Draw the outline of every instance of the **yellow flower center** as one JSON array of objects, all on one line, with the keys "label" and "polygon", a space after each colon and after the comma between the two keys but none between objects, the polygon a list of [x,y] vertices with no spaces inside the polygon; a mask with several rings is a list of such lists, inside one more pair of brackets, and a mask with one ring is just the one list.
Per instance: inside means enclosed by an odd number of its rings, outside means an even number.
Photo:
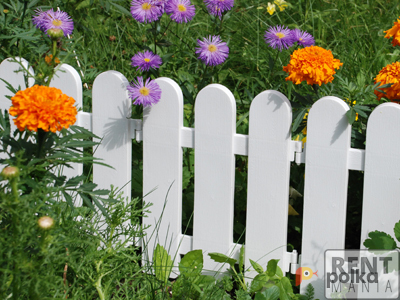
[{"label": "yellow flower center", "polygon": [[304,40],[300,37],[299,40],[300,41]]},{"label": "yellow flower center", "polygon": [[277,35],[276,36],[281,39],[285,37],[285,35],[283,33],[279,32],[275,34]]},{"label": "yellow flower center", "polygon": [[181,12],[185,12],[187,10],[185,6],[183,4],[179,4],[178,6],[178,10]]},{"label": "yellow flower center", "polygon": [[215,52],[217,49],[217,47],[216,46],[211,44],[211,45],[208,46],[208,50],[211,52]]},{"label": "yellow flower center", "polygon": [[150,91],[147,87],[143,87],[139,89],[139,92],[144,96],[148,96],[150,92]]},{"label": "yellow flower center", "polygon": [[57,19],[54,19],[52,22],[53,25],[56,26],[61,26],[62,25],[62,21]]},{"label": "yellow flower center", "polygon": [[142,5],[142,9],[146,10],[150,10],[152,6],[150,5],[152,4],[147,3],[143,3]]},{"label": "yellow flower center", "polygon": [[148,58],[144,58],[145,63],[146,62],[149,62],[151,60]]}]

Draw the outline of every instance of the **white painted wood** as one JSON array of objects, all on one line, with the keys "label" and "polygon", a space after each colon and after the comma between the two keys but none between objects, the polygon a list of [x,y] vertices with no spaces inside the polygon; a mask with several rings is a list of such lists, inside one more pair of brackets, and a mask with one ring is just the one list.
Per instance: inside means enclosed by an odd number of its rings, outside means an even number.
[{"label": "white painted wood", "polygon": [[[253,99],[250,110],[249,131],[248,188],[246,227],[246,268],[252,268],[249,259],[258,262],[264,269],[270,259],[280,259],[279,264],[285,273],[289,270],[289,262],[286,262],[287,229],[288,221],[289,178],[290,174],[290,161],[293,154],[291,135],[292,113],[290,102],[284,95],[276,91],[264,91]],[[252,271],[246,275],[252,278],[259,273]]]},{"label": "white painted wood", "polygon": [[183,97],[182,92],[177,83],[167,77],[155,79],[162,91],[161,99],[157,104],[144,109],[143,124],[143,193],[145,203],[153,203],[147,217],[143,219],[144,226],[152,226],[146,230],[145,245],[145,255],[144,260],[152,261],[153,252],[157,243],[164,246],[175,260],[175,266],[180,260],[178,253],[179,244],[182,237],[181,233],[182,201],[182,156],[181,133],[183,126]]},{"label": "white painted wood", "polygon": [[[63,94],[67,95],[75,100],[77,109],[80,110],[82,109],[82,82],[79,74],[74,68],[67,64],[63,64],[58,66],[55,73],[53,78],[50,83],[49,87],[55,87],[61,90]],[[59,171],[68,178],[82,175],[83,171],[83,164],[79,163],[71,163],[71,168],[64,167]],[[75,205],[80,207],[82,204],[82,200],[78,195],[77,197]],[[77,115],[77,120],[74,125],[83,126],[79,123],[81,119]]]},{"label": "white painted wood", "polygon": [[349,106],[339,98],[329,96],[321,99],[314,104],[309,112],[307,128],[307,151],[306,156],[303,225],[302,254],[301,266],[311,268],[315,273],[318,269],[318,277],[314,276],[309,280],[302,282],[301,288],[304,292],[306,287],[311,282],[315,288],[315,298],[324,299],[324,278],[323,274],[324,266],[324,252],[328,249],[344,249],[347,193],[348,175],[348,156],[351,138],[351,127],[345,114]]},{"label": "white painted wood", "polygon": [[[229,251],[233,242],[234,184],[235,177],[234,136],[236,129],[236,103],[233,95],[226,87],[216,84],[212,84],[201,90],[196,98],[195,109],[195,193],[193,235],[193,249],[202,249],[205,253],[212,252],[217,252],[229,255]],[[204,267],[205,273],[214,273],[219,270],[223,271],[228,267],[212,261],[206,254],[204,260]]]},{"label": "white painted wood", "polygon": [[399,153],[400,145],[400,105],[393,103],[383,103],[373,111],[368,120],[367,129],[366,145],[363,202],[361,243],[360,248],[364,249],[363,243],[368,236],[368,232],[377,230],[386,232],[393,236],[394,234],[393,230],[394,226],[400,219],[400,157]]},{"label": "white painted wood", "polygon": [[[65,94],[75,99],[78,110],[82,110],[82,83],[81,78],[78,72],[71,66],[67,64],[63,64],[56,68],[56,72],[53,77],[51,81],[49,86],[58,88]],[[76,125],[80,125],[77,122]]]},{"label": "white painted wood", "polygon": [[[368,122],[366,150],[350,148],[350,126],[345,115],[349,107],[342,100],[334,97],[325,97],[314,104],[308,117],[307,144],[302,148],[300,142],[290,140],[291,110],[286,97],[275,90],[263,92],[254,99],[251,107],[249,135],[235,134],[236,108],[233,94],[221,85],[210,85],[200,92],[196,101],[196,128],[183,128],[183,98],[181,90],[175,82],[167,78],[156,79],[163,92],[161,101],[157,105],[144,109],[144,120],[130,120],[131,103],[126,90],[129,81],[121,74],[113,70],[98,75],[93,86],[93,115],[80,111],[77,118],[79,124],[104,139],[94,154],[115,169],[94,165],[93,178],[100,188],[123,187],[124,195],[130,198],[131,160],[131,139],[142,140],[144,149],[143,190],[146,202],[152,202],[151,213],[144,220],[144,226],[150,225],[144,245],[145,259],[151,259],[156,242],[165,246],[178,265],[180,255],[197,248],[205,251],[204,273],[212,274],[227,267],[209,260],[206,252],[219,252],[238,258],[241,245],[233,244],[234,155],[249,155],[248,198],[246,240],[246,267],[250,266],[248,259],[257,260],[272,249],[279,248],[259,261],[263,267],[270,258],[277,258],[285,271],[295,272],[298,265],[296,252],[286,253],[287,205],[290,161],[306,164],[304,200],[302,261],[300,266],[313,268],[320,275],[302,283],[302,291],[308,283],[313,283],[318,298],[324,299],[323,268],[324,250],[329,249],[344,249],[348,170],[365,170],[362,234],[362,243],[372,229],[391,233],[394,225],[399,219],[400,204],[397,199],[400,192],[400,159],[397,153],[400,141],[400,105],[386,102],[374,110]],[[181,234],[182,194],[182,147],[195,148],[195,208],[193,237]],[[63,65],[51,83],[79,102],[77,107],[82,107],[82,94],[80,76],[69,65]],[[26,88],[23,72],[15,73],[22,66],[6,59],[0,65],[0,76],[16,87]],[[0,109],[8,108],[11,102],[3,96],[11,93],[0,80]],[[31,77],[28,86],[34,85]],[[22,59],[25,67],[29,64]]]},{"label": "white painted wood", "polygon": [[[14,58],[16,59],[10,58],[5,59],[0,65],[0,78],[6,81],[16,90],[20,89],[23,90],[34,85],[34,72],[32,68],[24,58],[16,57]],[[13,96],[13,94],[7,87],[6,83],[0,80],[0,108],[4,115],[4,109],[8,110],[11,105],[11,100],[4,96]],[[11,125],[11,130],[16,130],[17,128],[12,120],[15,118],[10,115]],[[29,77],[26,70],[28,70],[30,75]],[[28,87],[26,84],[27,81]]]},{"label": "white painted wood", "polygon": [[116,71],[108,71],[98,75],[94,82],[92,97],[93,101],[92,106],[92,123],[93,133],[102,139],[101,144],[95,149],[93,149],[94,157],[102,159],[107,164],[114,168],[94,164],[93,169],[93,181],[97,184],[99,189],[110,189],[111,184],[116,188],[122,188],[123,195],[129,199],[131,196],[131,166],[132,144],[130,131],[131,103],[127,92],[128,80],[120,73]]},{"label": "white painted wood", "polygon": [[[26,70],[29,70],[29,72],[33,77],[34,72],[26,60],[22,58],[16,57],[15,61],[11,58],[5,59],[0,65],[0,78],[6,81],[14,87],[17,91],[19,87],[23,90],[27,87],[25,83]],[[7,109],[11,106],[11,102],[5,95],[13,96],[12,92],[8,89],[5,83],[0,79],[0,107],[2,110]],[[28,87],[33,86],[35,80],[31,77],[27,79]],[[20,63],[16,62],[20,60]]]}]

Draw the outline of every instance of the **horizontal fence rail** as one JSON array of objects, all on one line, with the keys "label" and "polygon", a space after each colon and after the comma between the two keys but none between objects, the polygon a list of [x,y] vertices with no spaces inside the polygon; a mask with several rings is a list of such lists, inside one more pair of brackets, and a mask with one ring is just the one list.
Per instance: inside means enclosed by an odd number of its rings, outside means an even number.
[{"label": "horizontal fence rail", "polygon": [[[361,241],[373,230],[391,232],[399,218],[400,206],[400,158],[398,151],[400,144],[400,106],[392,103],[381,104],[372,112],[367,125],[367,141],[365,150],[351,148],[351,127],[346,118],[348,104],[336,97],[323,97],[314,104],[309,112],[307,128],[307,143],[302,148],[302,143],[291,139],[292,109],[287,97],[276,91],[264,91],[252,100],[249,115],[249,135],[236,134],[236,102],[232,93],[222,85],[212,84],[201,90],[196,99],[195,114],[195,128],[183,127],[183,94],[177,83],[167,77],[156,79],[162,91],[160,103],[144,109],[143,120],[130,120],[131,104],[127,90],[128,81],[120,72],[108,71],[99,75],[94,81],[92,99],[93,113],[79,111],[76,125],[83,126],[103,139],[95,154],[114,169],[94,165],[93,180],[100,188],[123,187],[125,197],[131,198],[131,182],[132,139],[143,142],[143,194],[146,202],[152,202],[151,212],[143,222],[150,226],[144,241],[147,245],[146,259],[151,259],[156,243],[163,244],[172,256],[176,254],[175,265],[179,263],[181,255],[195,249],[201,249],[205,252],[220,252],[238,259],[241,245],[233,243],[233,200],[235,181],[235,154],[248,156],[247,226],[245,236],[246,254],[246,268],[250,267],[249,258],[265,266],[269,259],[280,259],[279,265],[285,271],[294,273],[299,265],[296,251],[286,252],[287,239],[290,162],[305,163],[304,207],[301,266],[321,271],[301,285],[303,292],[307,284],[312,283],[318,298],[324,299],[324,251],[328,249],[344,249],[348,179],[349,170],[364,171],[363,211]],[[195,152],[195,195],[193,237],[182,233],[182,148],[193,148]],[[76,100],[78,109],[82,107],[82,84],[78,73],[70,66],[62,64],[51,83]],[[0,77],[15,87],[25,88],[34,84],[31,79],[25,80],[25,72],[34,72],[23,58],[4,60],[0,66]],[[0,81],[0,105],[2,110],[9,108],[10,102],[4,95],[11,95],[4,82]],[[221,269],[221,265],[211,261],[205,254],[204,269],[213,275]],[[75,165],[73,170],[68,170],[68,177],[82,174],[82,166]],[[251,271],[247,275],[252,278],[256,273]],[[156,227],[158,233],[152,234]]]}]

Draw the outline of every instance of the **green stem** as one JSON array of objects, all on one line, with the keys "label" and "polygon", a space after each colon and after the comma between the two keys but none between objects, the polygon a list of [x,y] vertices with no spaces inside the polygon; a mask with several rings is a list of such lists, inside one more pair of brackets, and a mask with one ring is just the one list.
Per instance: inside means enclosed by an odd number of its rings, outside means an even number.
[{"label": "green stem", "polygon": [[57,39],[52,39],[52,57],[51,64],[53,67],[51,74],[48,77],[47,81],[45,82],[45,86],[49,86],[52,79],[54,75],[55,71],[54,72],[55,60],[58,53],[57,52]]},{"label": "green stem", "polygon": [[48,132],[45,132],[43,129],[39,128],[38,127],[37,136],[37,141],[38,147],[37,154],[37,158],[43,158],[44,156],[43,152],[44,144],[47,138],[48,134]]},{"label": "green stem", "polygon": [[235,274],[238,280],[244,291],[248,290],[247,289],[246,285],[244,283],[239,277],[236,271],[232,265],[231,268]]},{"label": "green stem", "polygon": [[18,203],[19,201],[18,184],[18,178],[19,177],[10,179],[12,194],[14,198],[14,203]]},{"label": "green stem", "polygon": [[319,85],[315,84],[314,85],[313,83],[312,88],[314,91],[317,97],[317,100],[320,99],[319,93],[318,89],[319,91]]},{"label": "green stem", "polygon": [[[105,300],[105,295],[102,289],[101,282],[103,275],[100,275],[98,279],[97,280],[94,285],[99,295],[99,297],[101,300]],[[96,263],[96,270],[99,275],[100,272],[100,267],[103,261],[101,259],[100,261]]]}]

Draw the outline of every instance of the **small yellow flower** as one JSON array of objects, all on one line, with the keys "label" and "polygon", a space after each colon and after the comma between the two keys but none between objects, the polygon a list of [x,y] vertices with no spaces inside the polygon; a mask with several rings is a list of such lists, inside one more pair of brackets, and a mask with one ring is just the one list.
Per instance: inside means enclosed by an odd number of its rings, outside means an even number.
[{"label": "small yellow flower", "polygon": [[274,3],[279,7],[280,11],[283,11],[287,6],[288,8],[288,5],[286,1],[284,0],[275,0]]},{"label": "small yellow flower", "polygon": [[270,15],[274,15],[272,14],[276,11],[276,7],[275,4],[270,4],[272,3],[268,2],[267,10]]}]

